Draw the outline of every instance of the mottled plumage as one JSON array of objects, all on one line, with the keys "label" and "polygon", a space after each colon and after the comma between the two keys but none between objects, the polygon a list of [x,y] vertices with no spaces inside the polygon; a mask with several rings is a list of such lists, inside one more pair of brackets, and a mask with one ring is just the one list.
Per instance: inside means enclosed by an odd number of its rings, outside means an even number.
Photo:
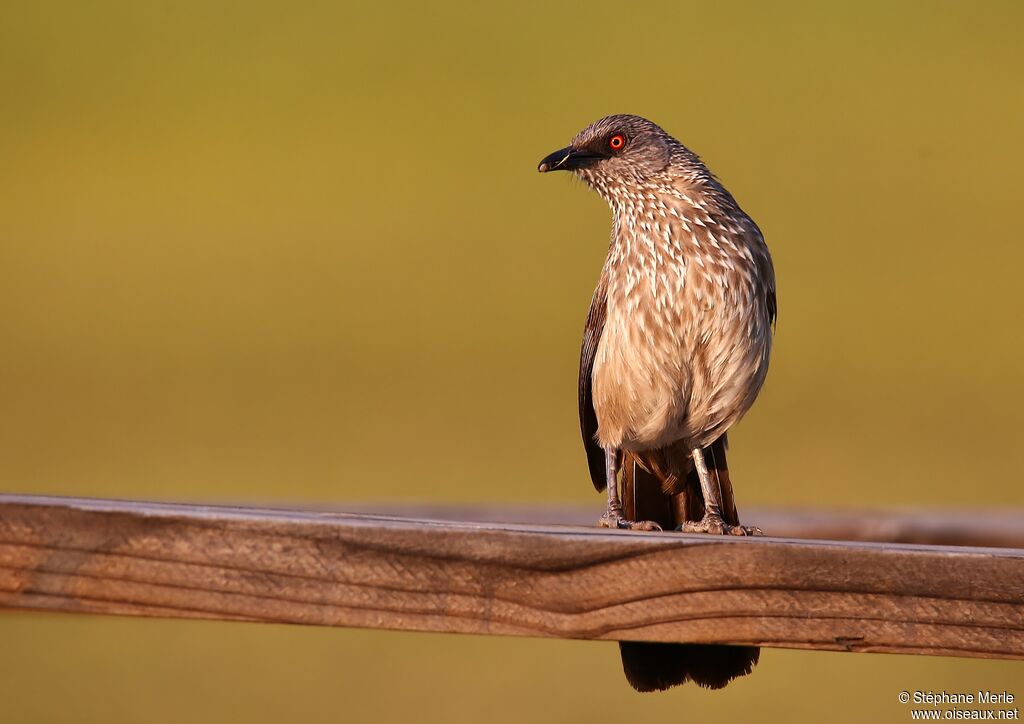
[{"label": "mottled plumage", "polygon": [[[580,365],[580,421],[592,479],[599,490],[608,487],[609,507],[602,523],[610,527],[651,529],[679,527],[688,531],[753,533],[739,524],[725,460],[726,432],[753,404],[767,373],[776,310],[775,281],[771,258],[759,229],[696,156],[655,124],[636,116],[619,115],[603,118],[580,132],[567,147],[543,159],[539,171],[570,170],[605,198],[613,213],[612,239],[586,322]],[[751,669],[757,658],[757,648],[623,643],[623,661],[629,681],[640,690],[661,689],[690,679],[714,688]],[[619,501],[617,472],[620,468],[625,511]]]}]

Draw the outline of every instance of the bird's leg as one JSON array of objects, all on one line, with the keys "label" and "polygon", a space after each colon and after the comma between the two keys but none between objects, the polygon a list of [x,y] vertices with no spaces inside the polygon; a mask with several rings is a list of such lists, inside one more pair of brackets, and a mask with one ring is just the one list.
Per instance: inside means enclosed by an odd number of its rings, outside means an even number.
[{"label": "bird's leg", "polygon": [[605,449],[605,465],[608,500],[606,512],[599,521],[599,526],[608,528],[653,531],[658,531],[662,530],[661,526],[652,521],[634,521],[628,520],[624,517],[622,505],[619,497],[617,469],[617,451],[613,449]]},{"label": "bird's leg", "polygon": [[699,478],[705,506],[705,512],[701,521],[685,521],[680,528],[683,532],[698,533],[742,535],[756,535],[761,533],[758,529],[731,525],[724,521],[722,515],[722,507],[721,492],[718,480],[711,477],[705,463],[702,449],[698,447],[690,452]]}]

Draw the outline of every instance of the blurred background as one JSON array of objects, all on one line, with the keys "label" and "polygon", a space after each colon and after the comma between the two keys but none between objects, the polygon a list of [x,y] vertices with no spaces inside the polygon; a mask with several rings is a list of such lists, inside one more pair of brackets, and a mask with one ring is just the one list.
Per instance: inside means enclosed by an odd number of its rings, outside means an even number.
[{"label": "blurred background", "polygon": [[[1022,201],[1024,62],[1020,3],[616,3],[600,0],[582,7],[552,3],[4,2],[0,14],[0,490],[15,492],[214,502],[460,501],[601,504],[587,477],[576,421],[575,379],[581,327],[608,242],[609,213],[599,198],[566,177],[537,175],[537,161],[601,115],[628,111],[654,119],[701,155],[764,230],[778,273],[780,318],[773,367],[759,403],[732,435],[734,478],[742,505],[1022,505]],[[514,722],[612,719],[907,720],[898,690],[1021,690],[1022,664],[918,657],[766,651],[756,673],[715,694],[689,688],[640,697],[627,688],[613,644],[244,625],[9,614],[0,616],[0,692],[7,722],[302,722],[424,720]]]}]

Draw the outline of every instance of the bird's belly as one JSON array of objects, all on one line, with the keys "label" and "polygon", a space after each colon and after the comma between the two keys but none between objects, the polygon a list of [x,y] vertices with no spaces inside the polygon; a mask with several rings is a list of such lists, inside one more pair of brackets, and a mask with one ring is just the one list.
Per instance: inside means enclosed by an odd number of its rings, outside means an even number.
[{"label": "bird's belly", "polygon": [[718,324],[713,316],[700,323],[667,331],[636,323],[636,319],[610,314],[596,354],[593,372],[593,401],[598,423],[598,440],[605,448],[652,449],[683,441],[690,447],[703,447],[714,441],[742,416],[752,404],[765,378],[771,343],[770,334],[750,334],[747,325]]},{"label": "bird's belly", "polygon": [[596,353],[593,371],[593,403],[598,422],[598,440],[605,448],[647,449],[661,447],[678,439],[681,433],[680,422],[685,419],[689,393],[689,380],[679,348],[669,340],[656,340],[645,336],[642,330],[628,320],[609,315]]}]

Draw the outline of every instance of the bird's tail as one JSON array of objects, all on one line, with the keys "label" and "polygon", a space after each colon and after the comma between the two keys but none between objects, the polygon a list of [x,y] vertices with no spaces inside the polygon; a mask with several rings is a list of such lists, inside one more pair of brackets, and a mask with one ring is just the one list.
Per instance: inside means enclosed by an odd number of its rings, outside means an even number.
[{"label": "bird's tail", "polygon": [[[643,692],[662,690],[691,681],[710,689],[722,688],[734,678],[750,673],[759,659],[759,647],[620,641],[621,657],[626,678],[635,690]],[[664,449],[652,453],[626,454],[622,464],[622,496],[626,517],[633,520],[653,520],[670,531],[687,520],[698,521],[703,517],[704,504],[699,481],[687,451],[680,449]],[[722,495],[722,515],[728,524],[739,525],[732,486],[729,478],[725,454],[727,442],[724,435],[705,450],[705,460],[710,474],[718,479]]]}]

